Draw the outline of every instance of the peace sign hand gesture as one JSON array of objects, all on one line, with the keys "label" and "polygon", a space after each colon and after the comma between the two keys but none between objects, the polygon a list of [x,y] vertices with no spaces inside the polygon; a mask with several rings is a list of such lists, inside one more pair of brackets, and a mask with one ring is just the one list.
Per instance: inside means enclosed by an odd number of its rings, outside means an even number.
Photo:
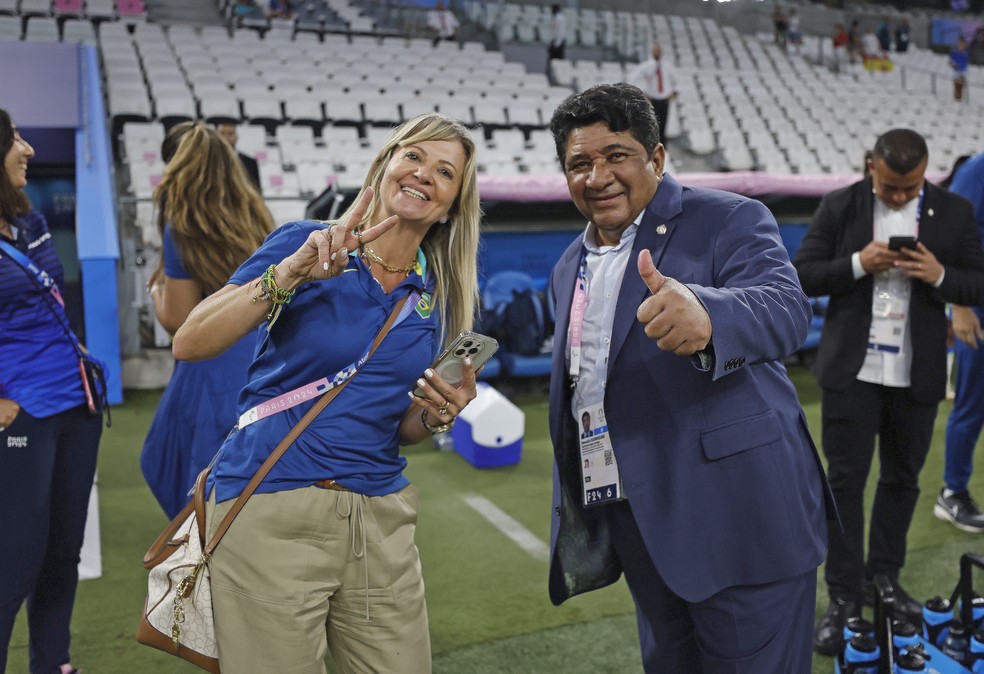
[{"label": "peace sign hand gesture", "polygon": [[277,284],[286,290],[291,290],[309,281],[329,279],[341,274],[347,266],[349,251],[354,250],[362,243],[370,243],[393,227],[399,221],[397,216],[391,216],[373,226],[363,230],[360,237],[352,231],[359,226],[373,198],[373,191],[371,187],[367,187],[358,199],[357,205],[348,219],[343,223],[334,224],[310,234],[300,248],[281,263],[286,266],[288,280],[286,284]]}]

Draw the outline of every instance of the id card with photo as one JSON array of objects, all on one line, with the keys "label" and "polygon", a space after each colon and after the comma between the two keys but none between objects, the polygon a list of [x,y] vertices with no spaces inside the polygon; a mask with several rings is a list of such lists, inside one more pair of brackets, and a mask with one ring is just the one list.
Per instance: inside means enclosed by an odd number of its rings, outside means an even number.
[{"label": "id card with photo", "polygon": [[869,336],[868,350],[900,354],[903,349],[907,303],[890,294],[882,294],[874,298],[872,309],[872,319]]},{"label": "id card with photo", "polygon": [[578,410],[580,458],[581,462],[583,502],[585,506],[592,506],[624,499],[620,476],[611,441],[603,406],[599,404],[587,406]]}]

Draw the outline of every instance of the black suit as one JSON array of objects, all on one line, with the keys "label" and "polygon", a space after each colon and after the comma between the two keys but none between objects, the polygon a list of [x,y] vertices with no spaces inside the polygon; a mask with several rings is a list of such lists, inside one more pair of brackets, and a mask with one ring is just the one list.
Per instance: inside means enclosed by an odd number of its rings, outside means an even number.
[{"label": "black suit", "polygon": [[257,160],[237,151],[237,155],[251,181],[258,192],[262,195],[262,192]]},{"label": "black suit", "polygon": [[[926,182],[917,236],[946,269],[940,288],[913,279],[908,313],[912,359],[909,388],[901,388],[865,383],[857,379],[867,353],[872,316],[873,275],[854,278],[851,256],[872,241],[874,198],[869,178],[824,197],[793,261],[805,292],[810,296],[830,295],[816,366],[818,380],[823,388],[823,449],[828,459],[828,476],[843,523],[843,532],[831,530],[826,575],[831,597],[860,598],[862,579],[882,572],[896,578],[905,559],[905,540],[918,495],[918,476],[928,451],[937,408],[945,393],[947,320],[945,302],[977,306],[984,298],[984,258],[970,202]],[[863,557],[863,492],[878,434],[882,470],[873,505],[867,565]]]}]

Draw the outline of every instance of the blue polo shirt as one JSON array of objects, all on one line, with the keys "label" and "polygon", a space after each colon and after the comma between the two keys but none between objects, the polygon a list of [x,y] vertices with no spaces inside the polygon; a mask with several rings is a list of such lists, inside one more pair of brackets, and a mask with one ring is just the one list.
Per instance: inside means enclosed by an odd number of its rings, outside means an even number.
[{"label": "blue polo shirt", "polygon": [[[410,483],[402,474],[407,460],[400,455],[398,428],[410,403],[407,396],[438,350],[438,317],[423,300],[392,330],[356,376],[298,438],[256,491],[266,493],[305,487],[324,479],[334,479],[351,490],[374,497],[394,493]],[[284,393],[336,373],[359,359],[382,327],[395,304],[412,290],[424,291],[424,278],[415,271],[387,295],[360,258],[353,254],[344,273],[327,280],[301,285],[269,333],[261,329],[247,387],[239,395],[238,414]],[[264,460],[312,405],[311,401],[267,417],[232,433],[223,445],[213,471],[217,503],[238,496]],[[244,286],[259,277],[269,265],[278,263],[296,251],[312,232],[324,227],[323,223],[305,221],[286,224],[270,234],[260,249],[235,272],[229,283]],[[433,283],[428,281],[426,290],[432,293]]]},{"label": "blue polo shirt", "polygon": [[[0,370],[0,397],[14,400],[31,415],[37,418],[45,418],[86,403],[77,354],[59,319],[67,326],[68,321],[60,305],[40,288],[32,273],[0,251],[0,352],[2,359]],[[42,214],[33,210],[11,223],[16,230],[15,241],[5,239],[52,277],[59,287],[63,287],[63,268],[57,257],[46,222]]]}]

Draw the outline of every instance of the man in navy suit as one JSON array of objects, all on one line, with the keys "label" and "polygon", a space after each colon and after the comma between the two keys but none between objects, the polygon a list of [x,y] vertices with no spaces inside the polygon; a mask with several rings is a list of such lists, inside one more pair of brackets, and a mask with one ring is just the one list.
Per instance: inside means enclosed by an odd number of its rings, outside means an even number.
[{"label": "man in navy suit", "polygon": [[[589,222],[552,271],[550,287],[557,311],[549,410],[555,462],[549,591],[553,603],[614,583],[623,572],[635,601],[646,672],[809,672],[817,570],[826,549],[825,507],[833,515],[818,456],[782,360],[797,350],[807,333],[812,314],[781,241],[775,219],[761,203],[728,193],[684,187],[664,173],[664,154],[653,109],[643,92],[628,83],[597,86],[568,98],[554,113],[550,127],[573,200]],[[580,419],[586,410],[605,432],[581,442]]]},{"label": "man in navy suit", "polygon": [[[970,202],[924,180],[929,155],[924,138],[911,129],[893,129],[879,136],[867,162],[868,178],[824,196],[796,255],[795,266],[808,295],[830,295],[816,362],[817,377],[822,389],[823,448],[828,461],[828,475],[844,528],[831,534],[825,577],[831,602],[816,627],[815,650],[831,656],[839,650],[844,621],[861,612],[861,602],[873,603],[873,577],[884,574],[893,585],[897,613],[918,624],[922,606],[897,582],[905,560],[907,532],[919,497],[918,477],[930,447],[938,405],[945,395],[947,326],[945,302],[976,306],[984,301],[984,258]],[[871,513],[867,558],[864,549],[864,491],[878,437],[880,472]]]}]

